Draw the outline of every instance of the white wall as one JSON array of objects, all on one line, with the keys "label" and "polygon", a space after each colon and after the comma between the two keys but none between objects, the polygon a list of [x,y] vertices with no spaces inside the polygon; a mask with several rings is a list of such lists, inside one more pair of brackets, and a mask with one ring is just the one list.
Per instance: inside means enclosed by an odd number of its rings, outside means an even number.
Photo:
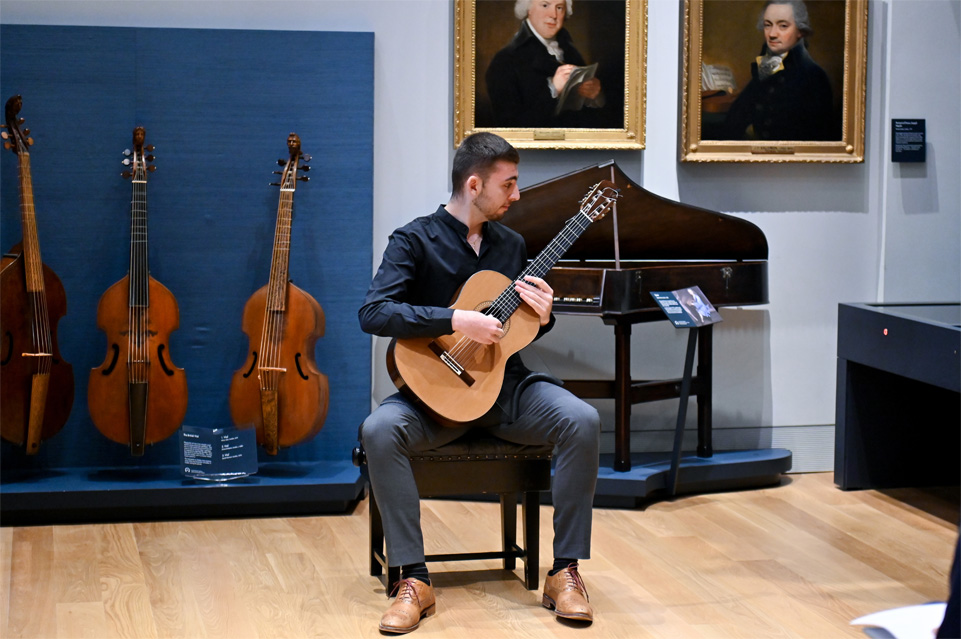
[{"label": "white wall", "polygon": [[[961,83],[957,62],[961,57],[961,4],[956,0],[873,0],[870,4],[866,161],[858,165],[806,165],[682,164],[677,161],[678,67],[681,3],[675,0],[649,0],[647,149],[642,152],[572,151],[522,151],[522,187],[611,157],[637,182],[659,195],[747,218],[764,230],[770,245],[770,305],[725,311],[715,334],[715,447],[773,445],[793,449],[796,470],[826,470],[832,468],[836,346],[836,311],[838,302],[958,300],[961,296],[961,157]],[[375,35],[374,269],[391,230],[414,216],[426,213],[447,199],[452,145],[453,4],[447,0],[370,0],[150,2],[2,0],[3,23],[206,28],[373,31]],[[613,332],[596,320],[568,317],[534,347],[528,362],[564,376],[612,375]],[[680,376],[685,343],[683,333],[661,323],[634,329],[634,377]],[[890,118],[926,118],[929,160],[923,165],[892,165],[889,159]],[[677,408],[675,401],[635,407],[635,449],[666,449]],[[374,353],[374,402],[393,390],[382,365],[384,342],[377,340]],[[608,401],[597,403],[609,425],[614,411]]]}]

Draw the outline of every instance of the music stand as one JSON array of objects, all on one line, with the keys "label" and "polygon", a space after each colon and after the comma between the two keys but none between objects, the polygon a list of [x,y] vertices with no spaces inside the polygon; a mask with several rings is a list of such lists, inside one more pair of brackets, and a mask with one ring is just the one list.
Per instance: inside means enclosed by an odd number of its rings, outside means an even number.
[{"label": "music stand", "polygon": [[680,402],[674,436],[671,465],[666,486],[666,490],[670,496],[676,495],[679,476],[683,433],[692,381],[694,357],[696,350],[697,338],[700,328],[710,326],[723,319],[698,286],[667,292],[651,292],[652,296],[675,328],[689,328],[689,336],[679,399]]}]

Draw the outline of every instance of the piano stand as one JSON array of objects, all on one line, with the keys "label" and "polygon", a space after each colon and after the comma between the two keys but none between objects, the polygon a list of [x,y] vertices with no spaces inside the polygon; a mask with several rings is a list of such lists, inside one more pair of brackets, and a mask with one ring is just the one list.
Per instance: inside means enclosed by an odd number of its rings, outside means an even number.
[{"label": "piano stand", "polygon": [[[512,205],[501,221],[525,238],[528,256],[538,255],[552,243],[556,231],[577,208],[575,203],[602,181],[614,182],[620,194],[610,214],[594,221],[545,276],[555,294],[553,313],[600,317],[605,324],[615,328],[615,380],[567,380],[564,386],[583,399],[615,399],[614,454],[602,453],[595,496],[634,500],[656,490],[665,490],[672,453],[630,453],[631,406],[637,403],[693,396],[697,398],[697,455],[682,456],[671,482],[677,493],[775,484],[790,466],[791,452],[778,448],[753,451],[712,451],[712,327],[697,328],[697,359],[692,361],[692,375],[685,376],[690,388],[682,389],[685,380],[634,381],[630,373],[630,339],[633,324],[666,319],[650,293],[654,291],[671,291],[697,284],[716,308],[768,304],[767,277],[768,243],[761,229],[747,220],[660,197],[632,181],[612,160],[563,175],[523,189],[521,199]],[[675,477],[683,466],[683,479]]]},{"label": "piano stand", "polygon": [[[636,320],[617,318],[604,323],[614,323],[615,333],[615,380],[564,380],[565,387],[580,398],[591,399],[613,398],[615,403],[614,434],[615,451],[613,469],[618,472],[631,471],[630,436],[631,413],[633,404],[677,398],[682,398],[684,379],[656,380],[633,380],[631,376],[631,339],[632,325]],[[688,346],[688,358],[692,360],[692,352],[698,337],[702,346],[697,351],[697,375],[688,379],[689,390],[683,397],[682,405],[686,416],[686,400],[692,392],[697,397],[698,413],[698,430],[697,457],[709,458],[713,455],[712,434],[712,325],[692,329],[692,336]]]},{"label": "piano stand", "polygon": [[[616,340],[615,380],[565,380],[564,387],[582,398],[615,399],[615,451],[613,455],[602,453],[594,504],[603,507],[635,507],[654,492],[662,491],[669,495],[750,488],[778,484],[782,474],[791,469],[792,455],[789,450],[779,448],[714,452],[712,438],[712,356],[713,334],[711,325],[690,329],[683,377],[679,379],[645,381],[632,379],[630,372],[630,349],[631,327],[634,322],[627,319],[605,319],[605,323],[614,324]],[[676,398],[680,401],[673,448],[670,453],[630,453],[631,408],[632,404]],[[681,446],[688,402],[692,393],[697,399],[697,440],[696,455],[683,456]]]}]

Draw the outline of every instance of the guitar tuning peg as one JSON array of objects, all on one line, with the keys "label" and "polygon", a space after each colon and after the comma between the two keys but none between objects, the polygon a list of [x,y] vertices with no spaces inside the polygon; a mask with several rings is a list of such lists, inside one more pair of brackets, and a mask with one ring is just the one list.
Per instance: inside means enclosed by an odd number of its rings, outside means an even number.
[{"label": "guitar tuning peg", "polygon": [[273,186],[281,186],[281,184],[276,182],[271,182],[273,183],[268,183],[268,185]]},{"label": "guitar tuning peg", "polygon": [[[5,140],[9,138],[9,134],[5,131],[1,131],[3,132],[0,132],[0,138],[4,139]],[[3,125],[4,127],[6,126],[4,125]]]},{"label": "guitar tuning peg", "polygon": [[30,129],[26,128],[23,131],[24,135],[25,135],[29,136],[30,132]]},{"label": "guitar tuning peg", "polygon": [[309,177],[307,176],[298,176],[297,179],[304,182],[308,182],[309,181]]},{"label": "guitar tuning peg", "polygon": [[12,148],[12,144],[9,142],[5,142],[3,146],[4,146],[5,149],[9,150]]},{"label": "guitar tuning peg", "polygon": [[311,157],[310,155],[306,154],[302,154],[301,157],[303,162],[310,162],[312,158]]},{"label": "guitar tuning peg", "polygon": [[150,144],[151,145],[147,145],[144,147],[146,151],[151,152],[156,149],[155,148],[154,145]]},{"label": "guitar tuning peg", "polygon": [[148,155],[147,155],[145,159],[149,162],[153,162],[155,158],[152,154]]},{"label": "guitar tuning peg", "polygon": [[276,163],[280,166],[285,166],[287,161],[283,159],[278,159]]},{"label": "guitar tuning peg", "polygon": [[33,138],[28,137],[26,143],[27,141],[27,146],[31,146],[35,143],[34,142]]},{"label": "guitar tuning peg", "polygon": [[281,171],[273,171],[272,174],[281,175],[284,173]]},{"label": "guitar tuning peg", "polygon": [[153,172],[156,170],[156,166],[154,165],[150,165],[146,168],[149,172]]},{"label": "guitar tuning peg", "polygon": [[308,165],[304,165],[300,167],[301,171],[302,171],[306,172],[310,170],[311,167]]},{"label": "guitar tuning peg", "polygon": [[125,156],[129,156],[128,157],[132,155],[132,153],[130,149],[126,149],[121,153]]},{"label": "guitar tuning peg", "polygon": [[120,175],[124,178],[130,178],[132,177],[132,173],[129,171],[123,171]]}]

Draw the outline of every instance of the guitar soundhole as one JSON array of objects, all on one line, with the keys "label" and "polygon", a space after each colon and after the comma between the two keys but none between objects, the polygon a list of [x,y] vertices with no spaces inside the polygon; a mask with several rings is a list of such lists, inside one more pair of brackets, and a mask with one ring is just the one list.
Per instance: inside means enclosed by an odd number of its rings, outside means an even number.
[{"label": "guitar soundhole", "polygon": [[257,361],[258,355],[256,351],[252,351],[252,362],[250,367],[247,372],[243,374],[243,378],[249,378],[255,367]]},{"label": "guitar soundhole", "polygon": [[307,380],[309,379],[307,375],[305,375],[301,367],[300,361],[301,353],[297,353],[295,356],[295,363],[298,373],[302,379]]},{"label": "guitar soundhole", "polygon": [[[492,301],[484,301],[475,306],[473,310],[483,313],[492,306]],[[509,332],[511,320],[508,316],[507,320],[502,323],[502,329],[505,335]]]},{"label": "guitar soundhole", "polygon": [[108,367],[101,372],[105,376],[109,375],[114,369],[118,360],[119,356],[119,346],[116,344],[112,344],[111,348],[113,351],[113,357]]},{"label": "guitar soundhole", "polygon": [[12,357],[13,349],[13,339],[11,331],[7,331],[4,336],[6,341],[6,355],[0,363],[0,365],[5,365],[9,362]]},{"label": "guitar soundhole", "polygon": [[174,376],[174,371],[168,367],[165,361],[164,356],[165,345],[161,344],[158,348],[158,358],[161,366],[164,372],[168,376]]}]

